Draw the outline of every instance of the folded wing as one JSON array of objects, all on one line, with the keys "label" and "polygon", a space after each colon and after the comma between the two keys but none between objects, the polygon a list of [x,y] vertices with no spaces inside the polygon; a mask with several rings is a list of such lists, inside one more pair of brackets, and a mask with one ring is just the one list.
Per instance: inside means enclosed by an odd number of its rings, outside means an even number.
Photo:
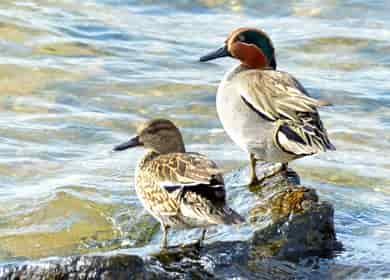
[{"label": "folded wing", "polygon": [[317,110],[321,106],[331,105],[328,102],[311,98],[301,84],[292,76],[285,72],[270,70],[251,70],[240,73],[237,77],[239,81],[237,89],[245,103],[260,116],[264,119],[271,122],[276,122],[277,127],[274,141],[280,148],[287,152],[298,155],[307,155],[316,153],[320,151],[332,150],[336,149],[330,142]]},{"label": "folded wing", "polygon": [[160,187],[166,190],[179,205],[182,215],[191,219],[204,220],[205,222],[218,224],[223,223],[228,224],[242,222],[242,218],[230,208],[226,206],[226,196],[223,178],[215,163],[211,161],[202,155],[194,153],[174,153],[176,154],[161,155],[158,159],[158,164],[153,167],[158,177]]},{"label": "folded wing", "polygon": [[195,153],[173,153],[159,156],[158,161],[154,161],[152,166],[149,167],[153,169],[152,171],[157,177],[160,187],[171,193],[181,190],[181,192],[193,192],[207,199],[217,202],[224,202],[225,200],[224,182],[221,174],[215,163],[211,161],[205,156]]}]

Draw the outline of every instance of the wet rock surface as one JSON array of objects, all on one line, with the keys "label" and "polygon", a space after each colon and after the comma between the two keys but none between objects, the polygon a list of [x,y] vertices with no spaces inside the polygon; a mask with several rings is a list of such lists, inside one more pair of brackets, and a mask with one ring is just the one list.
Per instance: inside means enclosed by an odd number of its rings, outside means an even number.
[{"label": "wet rock surface", "polygon": [[258,226],[253,235],[252,244],[256,249],[257,255],[265,257],[278,257],[283,259],[296,260],[302,257],[312,256],[331,257],[333,252],[341,249],[341,244],[336,239],[334,224],[333,220],[334,212],[333,206],[329,203],[325,201],[320,201],[319,197],[314,189],[291,183],[300,181],[294,172],[289,171],[287,175],[283,174],[269,178],[261,187],[256,187],[251,190],[257,195],[257,204],[250,210],[249,217],[249,222]]},{"label": "wet rock surface", "polygon": [[[299,178],[289,172],[279,174],[266,179],[261,186],[250,187],[250,191],[256,196],[255,205],[251,206],[247,220],[254,229],[251,237],[243,241],[218,241],[204,244],[201,249],[194,245],[181,246],[162,251],[157,251],[146,254],[138,254],[130,250],[119,250],[101,254],[64,257],[47,259],[35,262],[16,263],[0,266],[0,279],[225,279],[237,277],[249,279],[289,279],[318,277],[327,271],[317,272],[319,257],[332,257],[336,251],[341,250],[341,245],[336,239],[333,218],[333,208],[331,204],[320,200],[315,190],[298,184]],[[227,184],[234,183],[235,176],[231,176]],[[299,264],[304,257],[305,265]]]}]

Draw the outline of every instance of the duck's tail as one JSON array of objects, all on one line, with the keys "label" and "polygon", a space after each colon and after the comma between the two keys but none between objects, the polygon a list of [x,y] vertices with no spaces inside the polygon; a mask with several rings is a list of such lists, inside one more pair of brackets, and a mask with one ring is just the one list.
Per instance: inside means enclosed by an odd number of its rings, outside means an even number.
[{"label": "duck's tail", "polygon": [[221,206],[212,205],[208,200],[203,202],[207,202],[200,206],[202,207],[197,207],[193,205],[189,205],[185,203],[181,204],[180,210],[184,217],[187,217],[198,221],[199,223],[212,225],[213,224],[225,224],[229,225],[234,224],[239,224],[245,221],[243,217],[235,211],[226,205],[219,205]]},{"label": "duck's tail", "polygon": [[244,222],[245,220],[241,215],[237,213],[237,212],[226,205],[227,206],[224,206],[220,214],[224,224],[229,224],[227,225],[236,224],[240,224]]},{"label": "duck's tail", "polygon": [[180,210],[183,216],[198,222],[196,223],[213,225],[211,224],[239,224],[245,221],[244,218],[226,204],[224,185],[215,185],[211,187],[201,188],[197,185],[195,189],[186,188],[186,193],[179,195],[181,196],[180,203]]}]

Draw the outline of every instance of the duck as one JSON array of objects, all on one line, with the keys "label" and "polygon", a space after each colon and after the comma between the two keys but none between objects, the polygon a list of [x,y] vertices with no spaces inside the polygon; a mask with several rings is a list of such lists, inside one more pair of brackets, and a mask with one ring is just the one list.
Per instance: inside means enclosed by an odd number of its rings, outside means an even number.
[{"label": "duck", "polygon": [[162,232],[161,248],[166,249],[168,245],[167,237],[169,229],[174,228],[179,229],[202,228],[201,236],[197,243],[201,245],[205,238],[207,227],[220,224],[232,225],[244,222],[244,218],[226,204],[226,193],[224,181],[221,171],[214,162],[210,160],[204,155],[193,152],[186,152],[182,136],[179,130],[172,121],[165,119],[153,119],[140,126],[137,130],[137,134],[128,141],[114,147],[113,151],[123,151],[130,148],[141,147],[146,151],[137,164],[135,172],[135,190],[144,208],[160,223]]},{"label": "duck", "polygon": [[[201,57],[199,61],[204,62],[228,56],[241,62],[225,74],[218,87],[216,99],[216,105],[218,116],[225,131],[236,144],[249,155],[250,168],[249,185],[261,185],[264,179],[288,168],[288,163],[293,160],[322,152],[335,150],[335,146],[331,143],[318,111],[319,107],[331,105],[328,101],[313,98],[296,78],[287,72],[276,70],[277,66],[274,46],[269,36],[261,29],[249,27],[242,27],[234,30],[230,33],[221,48]],[[278,168],[259,180],[256,174],[256,165],[257,161],[272,163],[280,163]]]}]

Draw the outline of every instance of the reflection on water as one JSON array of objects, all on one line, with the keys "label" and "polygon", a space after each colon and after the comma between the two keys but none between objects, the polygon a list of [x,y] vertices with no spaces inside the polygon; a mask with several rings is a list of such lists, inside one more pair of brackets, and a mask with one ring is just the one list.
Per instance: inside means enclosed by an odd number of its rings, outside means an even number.
[{"label": "reflection on water", "polygon": [[[386,1],[270,1],[263,3],[256,1],[225,0],[125,1],[97,0],[81,1],[8,0],[0,2],[0,139],[0,259],[31,258],[139,246],[158,243],[160,235],[156,222],[143,211],[135,195],[132,183],[135,161],[141,152],[110,154],[112,146],[128,138],[140,122],[153,116],[170,118],[181,127],[190,150],[199,151],[216,160],[227,171],[246,164],[246,156],[225,135],[217,118],[214,104],[216,87],[223,74],[234,62],[228,59],[202,64],[197,62],[198,57],[221,45],[229,31],[238,26],[255,26],[265,29],[275,41],[279,68],[294,73],[314,96],[330,100],[335,106],[321,110],[321,114],[338,151],[296,161],[293,165],[301,175],[305,183],[315,186],[324,197],[336,205],[337,231],[347,250],[331,261],[341,265],[366,267],[369,275],[383,276],[390,261],[389,227],[390,143],[389,83],[390,23],[387,12],[390,7]],[[242,202],[248,199],[244,190],[230,186],[229,195],[235,197],[234,206],[244,214],[247,210]],[[211,230],[210,238],[231,238],[230,234],[245,237],[246,229],[221,236]],[[197,231],[177,232],[176,241],[197,235]],[[376,257],[379,250],[382,258]]]}]

